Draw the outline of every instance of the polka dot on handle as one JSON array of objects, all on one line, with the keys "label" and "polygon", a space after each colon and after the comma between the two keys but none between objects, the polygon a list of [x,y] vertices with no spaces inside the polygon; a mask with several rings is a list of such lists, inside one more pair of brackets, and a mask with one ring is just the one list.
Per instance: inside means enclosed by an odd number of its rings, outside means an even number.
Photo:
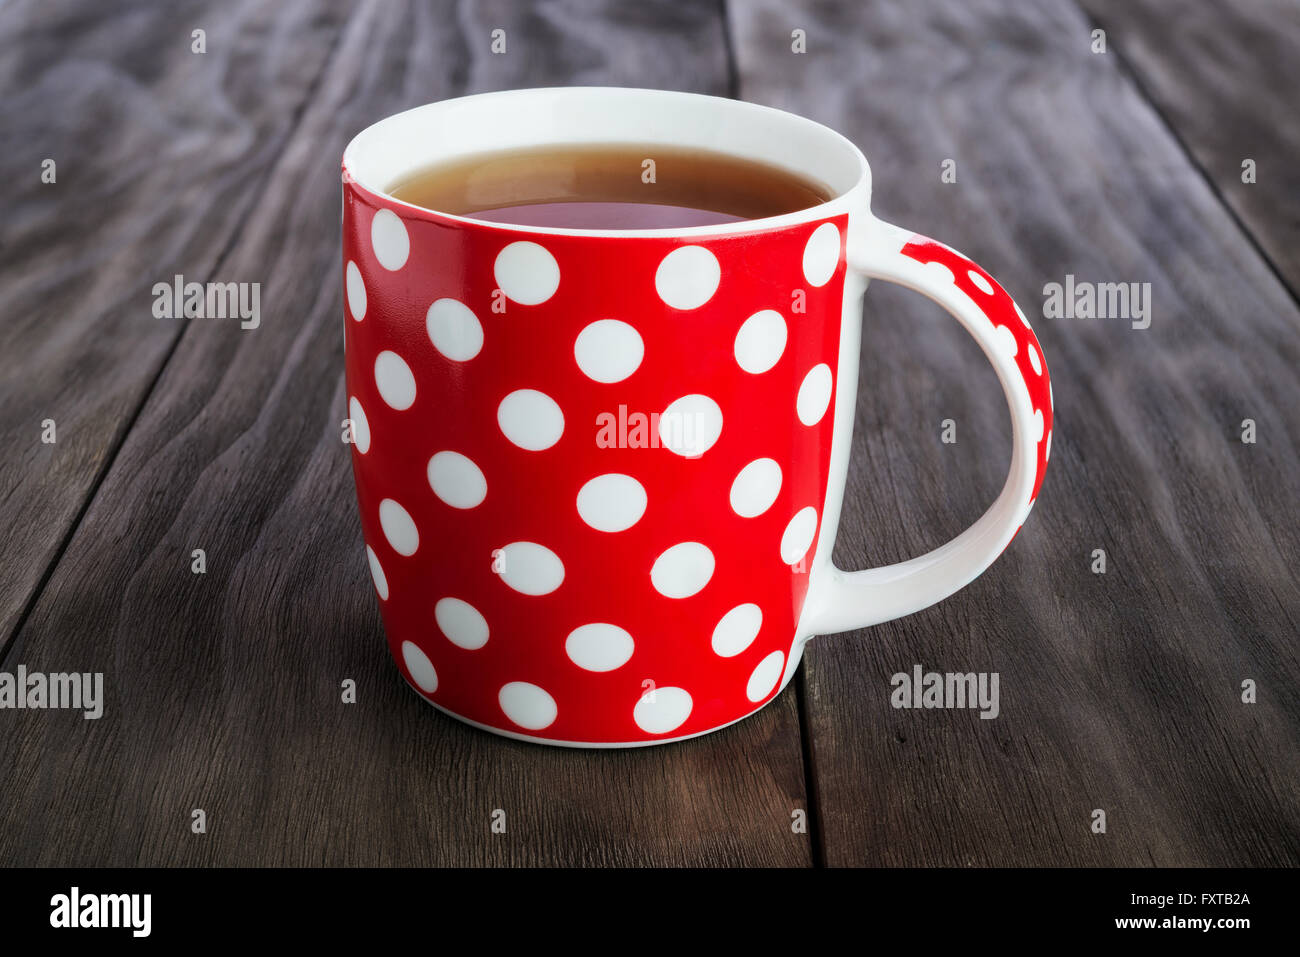
[{"label": "polka dot on handle", "polygon": [[945,265],[938,262],[932,261],[925,263],[922,267],[924,271],[930,273],[938,281],[950,283],[955,283],[955,277],[952,271]]},{"label": "polka dot on handle", "polygon": [[811,426],[820,421],[828,408],[832,392],[833,378],[829,365],[823,363],[814,367],[805,377],[799,388],[796,403],[798,417],[803,424]]},{"label": "polka dot on handle", "polygon": [[400,270],[407,262],[410,251],[410,242],[408,233],[401,219],[389,209],[381,209],[376,212],[371,225],[371,242],[374,255],[382,267],[390,271]]},{"label": "polka dot on handle", "polygon": [[520,681],[506,683],[499,691],[498,700],[502,711],[513,723],[528,730],[542,730],[554,722],[559,712],[554,698],[542,688],[534,684]]},{"label": "polka dot on handle", "polygon": [[780,359],[787,343],[788,333],[786,322],[779,312],[769,309],[754,313],[742,325],[735,338],[734,351],[737,362],[744,371],[751,374],[759,374],[769,371]]},{"label": "polka dot on handle", "polygon": [[712,651],[721,657],[733,657],[740,654],[750,646],[756,638],[761,628],[763,618],[761,608],[755,603],[747,603],[736,606],[726,613],[714,628],[711,641]]},{"label": "polka dot on handle", "polygon": [[702,455],[716,443],[721,434],[723,423],[721,410],[714,400],[704,395],[692,394],[676,399],[660,414],[658,429],[660,445],[683,457],[694,458]]},{"label": "polka dot on handle", "polygon": [[1030,364],[1036,375],[1042,375],[1042,370],[1041,359],[1037,350],[1032,343],[1027,343],[1026,350]]},{"label": "polka dot on handle", "polygon": [[542,451],[556,444],[562,436],[564,428],[564,415],[558,404],[544,393],[530,389],[521,389],[508,394],[500,403],[497,416],[498,424],[506,438],[518,447],[531,451]]},{"label": "polka dot on handle", "polygon": [[352,424],[352,432],[353,444],[359,453],[364,455],[368,452],[371,444],[371,433],[367,417],[359,401],[354,397],[349,397],[349,419]]},{"label": "polka dot on handle", "polygon": [[1043,440],[1045,424],[1043,415],[1040,409],[1036,409],[1033,417],[1035,432],[1035,438],[1039,443]]},{"label": "polka dot on handle", "polygon": [[729,497],[732,509],[741,517],[753,518],[766,512],[776,500],[782,484],[782,472],[778,463],[770,458],[761,458],[748,463],[737,475],[732,484]]},{"label": "polka dot on handle", "polygon": [[790,520],[782,536],[780,544],[780,552],[783,563],[793,565],[804,557],[814,540],[817,524],[817,510],[810,506],[802,509]]},{"label": "polka dot on handle", "polygon": [[574,349],[575,359],[579,367],[586,376],[594,381],[607,384],[623,381],[636,371],[644,358],[644,343],[639,333],[628,323],[612,319],[602,319],[589,324],[576,337]]},{"label": "polka dot on handle", "polygon": [[474,650],[481,648],[487,643],[489,636],[489,627],[487,621],[479,611],[467,602],[453,597],[444,597],[435,604],[435,621],[445,637],[453,644],[463,649]]},{"label": "polka dot on handle", "polygon": [[992,295],[994,291],[993,287],[983,275],[974,269],[971,269],[966,272],[969,279],[979,290],[988,295]]},{"label": "polka dot on handle", "polygon": [[756,703],[769,696],[775,688],[783,673],[785,662],[784,652],[774,651],[760,661],[752,673],[747,683],[746,694],[750,701]]},{"label": "polka dot on handle", "polygon": [[451,298],[440,298],[433,302],[426,314],[426,330],[433,345],[442,355],[453,361],[464,362],[474,358],[482,349],[484,338],[482,325],[471,309],[458,300]]},{"label": "polka dot on handle", "polygon": [[827,222],[817,227],[810,236],[805,246],[802,263],[805,279],[815,287],[823,286],[831,279],[838,265],[840,257],[840,234],[836,224]]},{"label": "polka dot on handle", "polygon": [[418,549],[419,537],[417,528],[409,512],[393,499],[383,499],[379,507],[379,518],[382,531],[390,546],[400,555],[407,557],[414,555]]},{"label": "polka dot on handle", "polygon": [[560,281],[560,270],[554,256],[544,247],[537,243],[529,241],[518,241],[505,246],[497,256],[494,263],[494,276],[498,286],[508,299],[524,305],[536,305],[546,301],[557,291]]},{"label": "polka dot on handle", "polygon": [[346,280],[346,295],[349,309],[354,320],[359,322],[364,319],[367,308],[367,295],[364,283],[359,270],[355,262],[350,260],[347,264],[345,272]]},{"label": "polka dot on handle", "polygon": [[624,531],[637,523],[645,512],[648,503],[647,494],[643,485],[631,476],[618,473],[608,473],[589,480],[578,492],[576,504],[580,516],[587,525],[599,531],[613,533]]},{"label": "polka dot on handle", "polygon": [[500,560],[500,577],[511,588],[523,594],[537,596],[548,594],[559,588],[564,579],[565,571],[562,561],[556,553],[542,545],[531,542],[514,542],[501,549]]},{"label": "polka dot on handle", "polygon": [[690,245],[676,248],[662,259],[657,269],[655,279],[656,290],[661,300],[671,307],[680,310],[690,310],[698,308],[710,300],[720,284],[721,268],[715,255],[704,246]]},{"label": "polka dot on handle", "polygon": [[404,663],[416,687],[426,694],[433,694],[438,688],[438,678],[435,668],[426,654],[410,640],[402,642],[401,651]]},{"label": "polka dot on handle", "polygon": [[648,734],[656,735],[669,733],[682,725],[690,715],[693,705],[692,697],[686,690],[679,687],[664,687],[647,690],[637,702],[633,710],[633,718],[638,727]]},{"label": "polka dot on handle", "polygon": [[635,649],[634,639],[626,630],[608,623],[593,623],[574,629],[568,636],[565,643],[566,654],[575,665],[587,671],[603,673],[618,669],[630,659]]},{"label": "polka dot on handle", "polygon": [[484,474],[470,458],[453,451],[440,451],[431,457],[427,466],[427,479],[435,495],[446,504],[457,509],[471,509],[482,503],[487,493],[487,484]]},{"label": "polka dot on handle", "polygon": [[416,386],[414,376],[408,364],[397,353],[387,350],[379,353],[375,360],[374,371],[376,386],[382,399],[392,408],[398,411],[404,411],[413,405],[416,395]]},{"label": "polka dot on handle", "polygon": [[389,596],[389,588],[385,573],[373,548],[367,545],[366,550],[368,563],[375,589],[380,599],[386,601]]},{"label": "polka dot on handle", "polygon": [[715,569],[715,559],[711,550],[699,542],[683,542],[668,548],[655,560],[651,572],[651,582],[656,591],[668,598],[683,599],[695,595],[707,585]]},{"label": "polka dot on handle", "polygon": [[1045,448],[1045,461],[1050,459],[1051,443],[1052,439],[1052,435],[1049,431],[1047,438]]}]

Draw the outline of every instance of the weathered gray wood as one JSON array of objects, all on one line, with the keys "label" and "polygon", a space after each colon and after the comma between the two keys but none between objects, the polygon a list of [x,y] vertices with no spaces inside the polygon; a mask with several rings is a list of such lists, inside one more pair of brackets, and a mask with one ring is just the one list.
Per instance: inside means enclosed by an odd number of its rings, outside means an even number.
[{"label": "weathered gray wood", "polygon": [[[1149,330],[1116,320],[1035,320],[1055,386],[1057,424],[1048,476],[1033,515],[1002,559],[973,585],[935,608],[866,632],[814,640],[805,664],[808,729],[823,855],[829,864],[1180,865],[1294,864],[1300,860],[1300,670],[1297,666],[1300,446],[1300,315],[1291,299],[1115,59],[1089,53],[1090,21],[1071,3],[823,4],[760,0],[730,5],[742,97],[808,114],[855,138],[873,161],[876,213],[961,248],[997,275],[1031,317],[1042,315],[1043,286],[1072,272],[1079,280],[1151,282],[1154,306]],[[975,519],[999,491],[1010,448],[1006,406],[978,349],[936,307],[912,293],[877,285],[868,292],[859,419],[837,560],[845,568],[897,561],[943,543]],[[937,671],[995,671],[1001,674],[1001,717],[982,721],[972,711],[907,711],[890,708],[891,675],[918,664]],[[1293,226],[1264,208],[1256,217],[1288,235]],[[958,443],[941,444],[940,421],[956,419]],[[807,54],[790,53],[792,29],[807,31]],[[1240,702],[1242,680],[1258,682],[1258,704]],[[1092,810],[1107,811],[1107,834],[1090,832]],[[1092,551],[1108,553],[1107,574],[1091,574]],[[1258,422],[1258,443],[1240,441],[1245,418]],[[957,183],[941,183],[941,163],[956,159]],[[1228,128],[1244,131],[1256,112],[1243,109]]]},{"label": "weathered gray wood", "polygon": [[[1300,125],[1296,121],[1300,73],[1300,6],[1288,0],[1214,5],[1185,0],[1175,3],[1141,0],[1079,0],[1097,26],[1106,30],[1108,44],[1153,102],[1216,190],[1254,237],[1296,297],[1300,295],[1300,149]],[[1255,160],[1255,183],[1243,183],[1243,161]]]},{"label": "weathered gray wood", "polygon": [[[314,87],[344,18],[346,4],[299,1],[269,5],[251,1],[169,4],[167,17],[152,11],[152,5],[53,4],[15,0],[0,6],[0,125],[6,136],[0,160],[4,221],[0,228],[0,443],[0,510],[6,527],[0,541],[0,648],[4,647],[180,333],[178,324],[153,318],[151,286],[180,272],[200,283],[214,276]],[[206,53],[192,53],[192,30],[206,30]],[[45,159],[55,161],[55,183],[41,181]],[[45,420],[53,420],[56,442],[41,442]]]},{"label": "weathered gray wood", "polygon": [[[369,4],[356,8],[323,79],[221,267],[222,279],[262,282],[263,326],[253,333],[210,322],[190,323],[3,666],[107,673],[107,714],[96,722],[65,713],[6,712],[0,750],[6,781],[0,860],[18,864],[808,864],[811,841],[791,829],[792,810],[806,806],[797,709],[793,692],[737,727],[668,749],[579,753],[509,742],[470,729],[434,712],[404,686],[385,649],[363,554],[347,450],[339,438],[344,415],[338,215],[339,157],[349,136],[378,118],[415,104],[469,91],[566,82],[605,82],[724,91],[728,80],[717,5],[664,3],[479,4]],[[350,677],[359,685],[359,704],[340,704],[340,683]],[[489,55],[489,32],[507,29],[508,53]],[[207,575],[190,574],[193,548],[207,549]],[[194,808],[207,811],[208,834],[190,833]],[[107,267],[94,275],[107,290],[123,279]],[[506,834],[489,830],[495,809],[505,811]],[[196,195],[217,188],[205,178],[192,186]]]}]

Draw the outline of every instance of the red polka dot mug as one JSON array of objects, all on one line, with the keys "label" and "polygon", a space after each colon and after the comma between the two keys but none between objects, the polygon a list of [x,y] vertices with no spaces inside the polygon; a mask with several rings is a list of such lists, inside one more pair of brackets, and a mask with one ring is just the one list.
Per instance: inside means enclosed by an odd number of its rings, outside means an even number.
[{"label": "red polka dot mug", "polygon": [[[621,748],[675,741],[720,729],[763,708],[789,683],[810,637],[877,624],[928,607],[972,581],[1008,546],[1036,499],[1050,452],[1053,403],[1045,361],[1024,314],[986,271],[943,244],[873,218],[869,164],[852,142],[807,119],[744,102],[673,92],[602,87],[497,92],[430,104],[383,120],[356,136],[343,156],[343,256],[347,399],[353,465],[366,553],[391,652],[405,680],[435,707],[478,728],[543,744]],[[898,282],[937,301],[977,340],[996,372],[1010,408],[1014,448],[1007,483],[988,511],[957,539],[919,558],[871,570],[842,571],[830,561],[846,478],[856,396],[863,294],[870,278]],[[510,225],[426,210],[392,198],[393,186],[428,165],[490,151],[583,143],[660,145],[716,151],[782,168],[828,186],[833,198],[801,212],[719,225],[623,230]]]}]

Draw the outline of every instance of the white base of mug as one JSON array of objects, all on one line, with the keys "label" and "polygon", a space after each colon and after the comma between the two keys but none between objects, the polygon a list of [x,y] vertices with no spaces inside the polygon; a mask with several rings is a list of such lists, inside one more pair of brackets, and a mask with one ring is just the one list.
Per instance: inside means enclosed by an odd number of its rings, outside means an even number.
[{"label": "white base of mug", "polygon": [[792,661],[777,692],[752,711],[727,723],[687,735],[626,742],[584,742],[552,739],[506,730],[478,722],[456,713],[432,701],[412,685],[407,684],[418,697],[440,712],[474,728],[507,738],[534,744],[576,749],[625,749],[649,747],[680,742],[715,733],[747,719],[777,700],[791,681],[800,664],[805,642],[799,640],[791,654]]}]

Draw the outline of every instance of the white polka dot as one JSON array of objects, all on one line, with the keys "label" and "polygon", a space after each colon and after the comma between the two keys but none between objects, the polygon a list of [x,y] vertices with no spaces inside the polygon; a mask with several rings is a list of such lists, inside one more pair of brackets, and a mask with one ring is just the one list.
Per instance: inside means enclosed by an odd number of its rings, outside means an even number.
[{"label": "white polka dot", "polygon": [[497,256],[494,265],[494,275],[498,286],[510,300],[526,305],[536,305],[548,300],[557,290],[560,280],[560,271],[554,256],[540,244],[528,241],[519,241],[507,245]]},{"label": "white polka dot", "polygon": [[448,640],[458,647],[469,650],[477,650],[487,643],[489,636],[489,628],[486,620],[480,612],[467,602],[457,598],[445,597],[436,602],[434,613],[437,625]]},{"label": "white polka dot", "polygon": [[574,349],[575,359],[583,373],[593,380],[602,383],[615,383],[628,378],[640,365],[644,356],[644,343],[636,329],[624,322],[612,319],[602,319],[587,325],[576,338]]},{"label": "white polka dot", "polygon": [[387,600],[389,596],[389,588],[385,574],[373,548],[367,545],[366,549],[368,562],[375,588],[381,600]]},{"label": "white polka dot", "polygon": [[430,458],[427,467],[427,477],[432,490],[445,504],[458,509],[473,509],[484,500],[487,492],[487,484],[483,473],[471,459],[455,451],[440,451]]},{"label": "white polka dot", "polygon": [[1009,327],[1005,326],[996,326],[994,332],[997,348],[1008,357],[1013,357],[1017,354],[1018,348],[1015,335]]},{"label": "white polka dot", "polygon": [[410,513],[393,499],[383,499],[379,507],[379,517],[382,530],[391,547],[400,555],[409,557],[417,551],[419,540],[418,532]]},{"label": "white polka dot", "polygon": [[528,730],[541,730],[553,723],[558,713],[556,702],[548,692],[534,684],[516,681],[504,685],[500,690],[498,698],[501,709],[513,723]]},{"label": "white polka dot", "polygon": [[400,218],[389,209],[379,209],[373,218],[371,229],[371,241],[374,254],[381,266],[388,270],[393,271],[401,269],[409,258],[410,246],[408,233]]},{"label": "white polka dot", "polygon": [[1040,409],[1036,409],[1034,413],[1034,419],[1035,437],[1036,441],[1042,441],[1044,434],[1044,417]]},{"label": "white polka dot", "polygon": [[1042,375],[1042,369],[1041,360],[1037,350],[1031,342],[1027,346],[1027,352],[1030,364],[1036,375]]},{"label": "white polka dot", "polygon": [[376,386],[385,403],[395,410],[401,411],[410,408],[416,397],[416,383],[411,369],[401,357],[392,351],[382,351],[376,358],[374,368]]},{"label": "white polka dot", "polygon": [[677,687],[664,687],[647,690],[634,706],[633,718],[640,729],[649,734],[664,734],[672,731],[681,726],[690,715],[693,705],[691,697],[684,689]]},{"label": "white polka dot", "polygon": [[416,686],[426,694],[431,694],[436,691],[438,684],[438,678],[433,665],[425,653],[411,641],[404,641],[401,647],[403,660]]},{"label": "white polka dot", "polygon": [[831,398],[833,381],[830,367],[823,363],[814,367],[805,377],[798,391],[796,407],[798,416],[802,423],[809,426],[814,425],[821,420],[827,409]]},{"label": "white polka dot", "polygon": [[774,651],[759,662],[749,678],[746,689],[746,695],[751,702],[757,703],[772,693],[782,675],[785,663],[784,653],[780,651]]},{"label": "white polka dot", "polygon": [[737,475],[730,489],[730,503],[733,510],[743,518],[752,518],[762,514],[775,502],[782,484],[782,472],[778,463],[770,458],[761,458],[748,463]]},{"label": "white polka dot", "polygon": [[1048,432],[1045,448],[1045,462],[1050,460],[1050,456],[1052,437],[1052,433]]},{"label": "white polka dot", "polygon": [[651,572],[652,584],[657,591],[666,597],[680,599],[689,597],[701,591],[711,578],[715,569],[715,560],[713,554],[705,545],[695,542],[683,542],[668,548],[654,562]]},{"label": "white polka dot", "polygon": [[742,325],[735,338],[734,351],[737,362],[744,371],[753,374],[761,374],[771,369],[780,359],[787,343],[788,331],[784,319],[777,311],[768,309],[754,313]]},{"label": "white polka dot", "polygon": [[811,285],[818,287],[825,285],[832,277],[838,265],[840,257],[840,232],[834,223],[823,223],[814,230],[806,243],[802,263],[804,276]]},{"label": "white polka dot", "polygon": [[817,525],[817,512],[815,508],[808,506],[796,513],[787,526],[782,536],[780,550],[782,561],[792,566],[805,556],[814,539]]},{"label": "white polka dot", "polygon": [[624,531],[637,523],[645,512],[647,505],[647,494],[642,484],[630,476],[618,473],[608,473],[594,478],[585,483],[578,493],[576,503],[578,512],[585,523],[596,530],[613,533]]},{"label": "white polka dot", "polygon": [[1049,407],[1054,411],[1054,401],[1053,386],[1049,380]]},{"label": "white polka dot", "polygon": [[349,398],[349,418],[352,424],[352,437],[354,446],[360,454],[364,454],[368,452],[371,442],[371,434],[368,421],[363,408],[358,400],[354,397]]},{"label": "white polka dot", "polygon": [[706,248],[698,245],[681,246],[667,254],[660,263],[656,273],[655,284],[659,296],[668,306],[682,310],[696,309],[706,303],[715,293],[719,285],[721,273],[720,266],[714,254]]},{"label": "white polka dot", "polygon": [[521,448],[532,451],[539,451],[552,447],[560,438],[564,429],[564,416],[558,404],[548,396],[536,390],[522,389],[508,394],[499,405],[497,416],[498,423],[504,435],[513,443]]},{"label": "white polka dot", "polygon": [[984,276],[974,269],[967,270],[967,275],[970,281],[979,289],[986,294],[992,295],[994,290],[992,286]]},{"label": "white polka dot", "polygon": [[429,308],[426,315],[426,328],[430,339],[437,350],[448,359],[462,362],[474,358],[481,350],[484,339],[483,328],[472,310],[458,300],[451,298],[439,298]]},{"label": "white polka dot", "polygon": [[715,401],[705,395],[691,394],[673,401],[660,416],[658,428],[660,443],[673,452],[688,458],[698,457],[714,445],[720,436],[723,422],[721,410]]},{"label": "white polka dot", "polygon": [[955,277],[951,270],[945,265],[939,262],[931,262],[923,263],[923,268],[926,272],[930,273],[935,280],[950,283],[955,283]]},{"label": "white polka dot", "polygon": [[634,650],[633,637],[625,629],[606,623],[594,623],[579,627],[569,634],[565,643],[566,653],[572,662],[579,667],[592,672],[607,672],[619,668],[631,658]]},{"label": "white polka dot", "polygon": [[1030,324],[1025,315],[1019,306],[1019,305],[1013,302],[1013,306],[1017,315],[1025,326],[1026,328],[1030,328]]},{"label": "white polka dot", "polygon": [[509,587],[524,594],[536,596],[548,594],[556,590],[563,581],[565,573],[563,564],[556,553],[541,545],[530,542],[515,542],[505,546],[498,557],[500,576]]},{"label": "white polka dot", "polygon": [[367,307],[367,293],[359,269],[354,261],[348,261],[345,272],[346,280],[346,293],[349,309],[354,320],[359,322],[364,318]]},{"label": "white polka dot", "polygon": [[721,657],[734,657],[749,647],[758,635],[762,622],[762,612],[757,604],[747,603],[734,607],[722,617],[713,631],[711,643],[713,651]]}]

